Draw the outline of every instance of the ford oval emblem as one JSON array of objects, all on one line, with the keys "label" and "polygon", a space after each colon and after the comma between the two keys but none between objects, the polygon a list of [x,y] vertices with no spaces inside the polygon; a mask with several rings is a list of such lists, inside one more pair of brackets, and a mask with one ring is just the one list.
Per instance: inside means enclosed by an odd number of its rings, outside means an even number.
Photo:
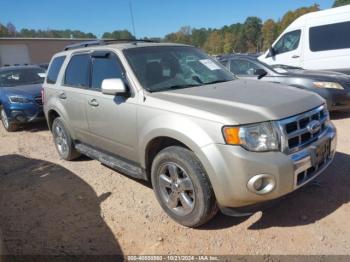
[{"label": "ford oval emblem", "polygon": [[312,134],[314,134],[318,132],[321,128],[321,123],[319,121],[315,120],[314,120],[310,122],[307,126],[308,131]]}]

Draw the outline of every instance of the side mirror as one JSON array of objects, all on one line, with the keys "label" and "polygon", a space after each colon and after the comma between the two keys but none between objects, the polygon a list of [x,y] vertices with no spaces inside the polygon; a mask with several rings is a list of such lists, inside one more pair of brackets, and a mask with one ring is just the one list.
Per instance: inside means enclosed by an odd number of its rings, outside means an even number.
[{"label": "side mirror", "polygon": [[276,52],[274,48],[272,47],[270,47],[268,53],[266,57],[274,57],[276,54]]},{"label": "side mirror", "polygon": [[43,78],[47,77],[47,73],[46,72],[44,73],[38,73],[39,77]]},{"label": "side mirror", "polygon": [[102,87],[101,85],[102,93],[104,94],[111,95],[122,94],[127,92],[127,89],[122,79],[118,78],[114,78],[116,79],[104,79],[102,82]]},{"label": "side mirror", "polygon": [[268,74],[265,70],[261,68],[257,68],[256,70],[255,68],[254,75],[257,75],[257,78],[260,79],[267,75]]}]

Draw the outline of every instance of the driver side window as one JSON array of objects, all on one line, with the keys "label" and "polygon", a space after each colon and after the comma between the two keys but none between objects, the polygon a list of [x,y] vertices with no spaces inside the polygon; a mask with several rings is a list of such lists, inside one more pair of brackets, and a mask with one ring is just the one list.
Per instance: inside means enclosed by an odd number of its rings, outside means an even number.
[{"label": "driver side window", "polygon": [[299,45],[301,33],[301,30],[296,30],[287,33],[281,37],[281,39],[274,45],[275,54],[281,54],[287,52],[292,51],[297,49]]},{"label": "driver side window", "polygon": [[230,65],[230,71],[236,75],[243,75],[252,76],[256,75],[256,69],[260,69],[259,68],[255,63],[245,60],[241,59],[236,59],[238,60],[231,60]]},{"label": "driver side window", "polygon": [[92,71],[91,84],[91,88],[97,90],[101,90],[101,88],[103,80],[107,79],[111,79],[118,78],[123,79],[124,75],[123,74],[123,70],[117,58],[117,56],[112,53],[106,53],[108,54],[104,57],[94,57],[92,60]]}]

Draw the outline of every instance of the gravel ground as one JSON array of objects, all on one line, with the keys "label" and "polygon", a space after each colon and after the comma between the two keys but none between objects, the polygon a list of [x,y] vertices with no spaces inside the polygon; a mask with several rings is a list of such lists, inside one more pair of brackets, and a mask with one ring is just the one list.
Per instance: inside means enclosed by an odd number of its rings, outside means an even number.
[{"label": "gravel ground", "polygon": [[259,212],[247,218],[233,218],[218,214],[212,221],[198,229],[190,229],[180,226],[167,217],[158,204],[150,187],[146,184],[119,174],[96,161],[83,157],[71,163],[60,160],[55,150],[50,133],[43,124],[31,125],[16,133],[7,133],[0,126],[0,230],[9,254],[122,254],[126,255],[139,254],[174,254],[178,255],[199,254],[350,254],[350,126],[350,113],[337,113],[332,116],[339,133],[337,154],[333,163],[323,176],[314,183],[295,192],[264,213]]}]

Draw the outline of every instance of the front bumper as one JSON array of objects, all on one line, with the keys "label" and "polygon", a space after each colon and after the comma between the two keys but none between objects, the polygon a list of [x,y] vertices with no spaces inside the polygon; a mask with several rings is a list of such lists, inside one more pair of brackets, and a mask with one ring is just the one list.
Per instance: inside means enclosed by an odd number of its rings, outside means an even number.
[{"label": "front bumper", "polygon": [[33,122],[41,121],[45,119],[44,113],[43,112],[43,108],[39,106],[28,104],[30,105],[20,106],[10,106],[12,107],[6,109],[6,113],[10,122],[19,124]]},{"label": "front bumper", "polygon": [[329,111],[342,110],[350,109],[350,91],[348,90],[340,90],[324,89],[320,89],[322,90],[317,90],[318,92],[317,93],[321,95],[326,101],[327,103],[327,107]]},{"label": "front bumper", "polygon": [[[212,184],[219,206],[227,208],[238,208],[261,204],[264,202],[277,199],[295,190],[309,182],[319,175],[329,166],[333,159],[335,152],[337,137],[335,127],[330,123],[323,136],[314,143],[303,149],[295,153],[289,155],[281,152],[251,152],[246,150],[239,146],[234,146],[218,144],[213,144],[203,147],[204,165]],[[250,180],[254,177],[263,174],[273,178],[275,183],[272,191],[264,194],[259,194],[250,190],[248,185]],[[326,140],[330,140],[330,154],[321,165],[313,166],[313,160],[315,148]]]}]

